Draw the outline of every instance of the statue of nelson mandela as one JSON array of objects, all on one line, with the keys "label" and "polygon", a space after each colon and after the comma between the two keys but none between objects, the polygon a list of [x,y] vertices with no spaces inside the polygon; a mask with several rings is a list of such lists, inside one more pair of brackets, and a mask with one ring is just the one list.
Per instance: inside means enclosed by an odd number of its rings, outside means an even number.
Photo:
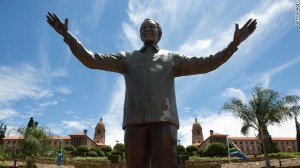
[{"label": "statue of nelson mandela", "polygon": [[176,151],[177,141],[177,131],[179,127],[179,122],[175,94],[174,81],[175,77],[207,73],[216,69],[228,60],[238,49],[238,45],[254,32],[257,22],[251,19],[241,28],[236,24],[233,40],[229,43],[227,47],[213,55],[206,57],[192,57],[159,48],[158,43],[162,36],[162,30],[160,24],[152,18],[148,18],[143,21],[140,28],[140,38],[144,45],[140,49],[132,51],[124,51],[116,53],[98,53],[87,50],[68,30],[68,19],[63,23],[55,14],[48,12],[47,19],[48,23],[64,38],[64,42],[68,45],[74,56],[88,68],[116,72],[124,76],[126,87],[123,122],[123,128],[125,131],[125,142],[127,166],[130,168],[148,168],[150,163],[152,168],[175,168],[177,163],[177,155]]}]

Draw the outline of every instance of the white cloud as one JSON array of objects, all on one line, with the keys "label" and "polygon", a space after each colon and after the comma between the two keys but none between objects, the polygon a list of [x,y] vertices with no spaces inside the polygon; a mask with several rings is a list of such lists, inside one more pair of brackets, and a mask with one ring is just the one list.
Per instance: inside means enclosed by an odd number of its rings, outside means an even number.
[{"label": "white cloud", "polygon": [[185,147],[192,144],[192,127],[195,119],[194,118],[189,116],[184,116],[186,117],[180,118],[180,126],[178,132],[178,138],[176,139],[180,140],[180,144],[185,146]]},{"label": "white cloud", "polygon": [[3,108],[5,109],[0,109],[0,120],[1,120],[13,117],[17,115],[19,113],[13,110],[8,108]]},{"label": "white cloud", "polygon": [[[10,104],[14,102],[28,99],[39,100],[43,99],[47,99],[54,96],[54,92],[63,94],[68,95],[72,93],[71,89],[68,86],[62,85],[59,86],[53,85],[51,81],[55,78],[67,76],[67,72],[62,69],[57,69],[49,72],[49,73],[43,70],[38,69],[32,65],[26,64],[19,64],[15,66],[11,66],[1,65],[0,70],[0,106],[10,106]],[[40,106],[48,106],[50,101],[48,101],[47,104],[41,102]],[[58,103],[57,101],[53,102],[52,100],[51,105],[54,105]]]},{"label": "white cloud", "polygon": [[[204,138],[204,140],[210,136],[210,130],[214,130],[214,133],[226,134],[233,137],[245,137],[240,132],[242,124],[241,125],[241,120],[236,118],[230,113],[221,113],[220,115],[216,114],[214,114],[208,117],[197,119],[201,126]],[[272,137],[294,137],[296,136],[296,132],[295,123],[294,118],[283,123],[279,126],[278,125],[274,126],[269,126],[268,129]],[[182,124],[178,132],[178,139],[182,140],[181,141],[181,144],[185,146],[191,145],[192,141],[192,127],[194,122],[194,118],[188,116],[180,119]],[[248,137],[253,137],[257,135],[257,131],[254,131],[254,129],[250,129]],[[295,128],[295,129],[291,129],[291,128]]]},{"label": "white cloud", "polygon": [[93,28],[97,26],[100,21],[102,15],[101,14],[105,5],[106,1],[107,0],[96,0],[95,3],[94,5],[93,3],[93,10],[92,8],[90,15],[89,13],[90,20],[88,25],[91,25]]},{"label": "white cloud", "polygon": [[[60,135],[64,136],[68,134],[72,134],[80,132],[83,132],[83,130],[92,130],[89,128],[93,128],[92,131],[96,125],[96,123],[94,119],[85,119],[79,118],[81,119],[71,120],[64,120],[60,123],[49,123],[46,125],[54,135]],[[92,134],[88,132],[88,135]],[[72,114],[74,113],[72,112],[71,112]],[[90,135],[89,137],[91,137]]]},{"label": "white cloud", "polygon": [[58,104],[58,101],[47,101],[49,102],[40,103],[39,105],[40,107],[44,107],[56,105]]},{"label": "white cloud", "polygon": [[61,85],[56,87],[55,86],[54,91],[55,91],[62,94],[66,95],[70,95],[72,92],[72,91],[69,86]]},{"label": "white cloud", "polygon": [[129,42],[129,47],[126,40],[126,42],[124,42],[125,48],[131,48],[131,47],[135,49],[140,48],[140,39],[139,35],[137,31],[137,29],[136,29],[131,25],[127,23],[123,23],[122,25],[123,29],[123,32],[126,38],[126,39],[130,39]]},{"label": "white cloud", "polygon": [[44,97],[48,97],[52,95],[51,91],[45,88],[44,89],[43,82],[40,80],[43,78],[37,69],[36,70],[33,66],[26,64],[22,64],[15,67],[13,67],[2,65],[0,69],[0,103],[9,103],[12,101],[16,101],[27,98],[31,98],[38,99]]},{"label": "white cloud", "polygon": [[125,91],[124,79],[121,77],[119,77],[116,82],[116,84],[114,87],[114,92],[112,95],[109,107],[108,112],[107,114],[103,116],[103,122],[105,123],[106,129],[106,144],[113,146],[115,145],[117,139],[120,143],[124,143],[124,132],[122,128],[123,116],[123,107],[124,103]]},{"label": "white cloud", "polygon": [[212,44],[212,40],[211,39],[208,39],[204,40],[199,40],[194,43],[190,44],[192,43],[187,43],[182,45],[181,47],[180,45],[179,51],[186,54],[191,55],[193,55],[197,53],[203,53],[205,49],[206,50],[210,50],[210,48]]},{"label": "white cloud", "polygon": [[282,64],[282,65],[277,66],[274,68],[268,70],[268,71],[260,73],[251,77],[247,79],[248,83],[247,85],[251,86],[258,85],[262,85],[263,87],[268,88],[273,76],[274,76],[281,73],[290,68],[299,64],[296,64],[300,62],[300,56],[297,57],[287,62]]},{"label": "white cloud", "polygon": [[243,100],[241,101],[245,103],[246,101],[246,96],[244,92],[240,89],[232,88],[226,88],[226,89],[222,94],[221,96],[226,98],[230,98],[234,97]]},{"label": "white cloud", "polygon": [[87,128],[87,126],[85,122],[81,121],[80,122],[78,121],[62,121],[62,122],[64,129],[77,130],[82,131]]},{"label": "white cloud", "polygon": [[68,76],[68,71],[66,69],[60,68],[59,69],[55,69],[51,72],[51,76],[54,77],[64,77]]},{"label": "white cloud", "polygon": [[67,115],[74,114],[77,112],[71,111],[67,111],[66,113]]}]

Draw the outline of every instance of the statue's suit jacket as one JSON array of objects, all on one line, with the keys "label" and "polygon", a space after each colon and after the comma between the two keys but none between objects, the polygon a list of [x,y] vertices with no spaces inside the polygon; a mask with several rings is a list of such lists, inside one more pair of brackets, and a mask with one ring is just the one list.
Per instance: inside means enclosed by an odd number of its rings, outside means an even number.
[{"label": "statue's suit jacket", "polygon": [[69,46],[73,54],[86,66],[93,69],[97,69],[115,72],[122,74],[125,79],[126,87],[123,122],[124,130],[127,124],[141,124],[159,122],[169,122],[179,126],[179,122],[175,96],[174,79],[175,77],[205,73],[209,72],[217,68],[228,60],[237,49],[234,43],[230,43],[228,47],[217,53],[208,57],[192,57],[169,51],[160,49],[156,46],[145,46],[138,50],[130,52],[108,53],[96,53],[86,50],[83,46],[69,31],[64,40]]}]

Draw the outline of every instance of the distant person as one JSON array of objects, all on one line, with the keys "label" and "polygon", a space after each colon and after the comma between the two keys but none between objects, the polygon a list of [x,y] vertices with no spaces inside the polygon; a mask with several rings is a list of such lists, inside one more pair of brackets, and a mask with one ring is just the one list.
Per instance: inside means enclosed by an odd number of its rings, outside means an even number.
[{"label": "distant person", "polygon": [[48,12],[47,21],[64,39],[77,59],[89,68],[115,72],[122,74],[125,79],[126,88],[124,108],[123,125],[125,132],[125,140],[126,156],[128,168],[145,168],[149,165],[150,161],[153,168],[176,168],[176,156],[177,131],[179,127],[179,122],[176,104],[174,81],[175,77],[206,73],[216,69],[230,58],[234,52],[238,50],[237,46],[252,34],[256,28],[257,21],[250,19],[241,29],[236,25],[233,41],[224,49],[214,55],[207,57],[190,57],[177,53],[161,49],[157,45],[161,38],[162,34],[162,30],[158,22],[150,18],[144,20],[140,28],[140,37],[144,44],[139,50],[131,51],[124,51],[117,53],[95,53],[85,49],[81,43],[68,31],[68,18],[64,23],[54,14]]}]

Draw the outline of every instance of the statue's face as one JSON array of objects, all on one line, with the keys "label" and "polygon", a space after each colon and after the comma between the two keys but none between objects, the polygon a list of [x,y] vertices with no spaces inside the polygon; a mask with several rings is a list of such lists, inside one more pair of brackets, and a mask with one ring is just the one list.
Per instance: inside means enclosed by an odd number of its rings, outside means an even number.
[{"label": "statue's face", "polygon": [[143,22],[140,28],[140,37],[144,44],[149,46],[155,44],[157,44],[159,40],[158,39],[159,31],[158,33],[158,28],[155,22],[156,21],[151,20],[147,20]]}]

